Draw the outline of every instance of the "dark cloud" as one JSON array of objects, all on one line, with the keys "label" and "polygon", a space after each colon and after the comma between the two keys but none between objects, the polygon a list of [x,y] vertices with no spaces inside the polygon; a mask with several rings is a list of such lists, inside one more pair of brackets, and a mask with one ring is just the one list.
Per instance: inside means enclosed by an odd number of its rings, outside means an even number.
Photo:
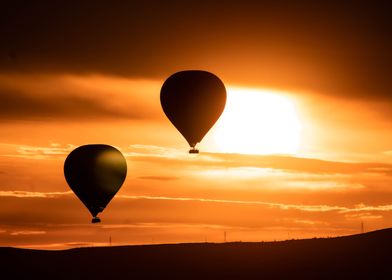
[{"label": "dark cloud", "polygon": [[344,97],[390,100],[390,71],[392,64],[391,16],[388,1],[296,1],[214,1],[122,1],[83,1],[76,3],[65,1],[13,1],[2,5],[0,17],[0,33],[2,40],[0,47],[0,71],[32,72],[97,72],[118,75],[163,78],[178,70],[190,68],[201,68],[211,70],[229,82],[291,88],[295,87],[319,91]]},{"label": "dark cloud", "polygon": [[19,92],[7,91],[9,92],[0,91],[0,119],[5,120],[21,120],[58,119],[90,119],[114,117],[115,118],[142,118],[136,114],[128,114],[124,112],[120,112],[114,109],[108,108],[101,100],[97,99],[84,98],[79,96],[53,96],[53,98],[26,94]]},{"label": "dark cloud", "polygon": [[[121,85],[117,88],[129,86],[124,90],[113,89],[112,86],[121,80],[102,78],[93,78],[86,76],[80,76],[77,78],[90,86],[87,87],[76,83],[72,80],[68,80],[61,75],[41,76],[35,76],[25,75],[13,76],[0,76],[0,120],[82,120],[120,118],[125,119],[146,119],[155,118],[157,115],[145,99],[141,98],[134,98],[138,89],[128,85]],[[142,104],[143,110],[139,109]],[[96,85],[93,83],[101,83]]]}]

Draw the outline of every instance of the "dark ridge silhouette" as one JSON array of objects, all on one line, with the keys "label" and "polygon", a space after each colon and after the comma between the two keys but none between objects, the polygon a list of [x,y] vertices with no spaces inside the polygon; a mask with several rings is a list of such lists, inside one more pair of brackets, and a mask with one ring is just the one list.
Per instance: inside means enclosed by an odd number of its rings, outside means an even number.
[{"label": "dark ridge silhouette", "polygon": [[276,242],[261,242],[203,243],[129,246],[81,248],[58,251],[52,251],[6,248],[0,248],[1,276],[8,275],[7,279],[201,279],[320,279],[392,279],[392,228],[362,234],[342,237],[328,238],[318,238],[302,240],[291,240]]},{"label": "dark ridge silhouette", "polygon": [[97,217],[98,213],[102,212],[121,187],[126,177],[127,169],[126,161],[121,152],[111,146],[103,144],[91,144],[78,147],[71,152],[67,157],[64,164],[64,175],[68,184],[75,194],[80,199],[90,212],[93,217],[92,223],[100,222],[100,219]]},{"label": "dark ridge silhouette", "polygon": [[187,70],[178,72],[170,76],[164,83],[161,89],[160,95],[160,99],[163,110],[167,117],[188,142],[191,148],[190,153],[198,153],[198,149],[195,149],[195,145],[200,142],[206,134],[219,118],[224,109],[226,101],[226,90],[222,81],[216,76],[210,72],[198,70]]}]

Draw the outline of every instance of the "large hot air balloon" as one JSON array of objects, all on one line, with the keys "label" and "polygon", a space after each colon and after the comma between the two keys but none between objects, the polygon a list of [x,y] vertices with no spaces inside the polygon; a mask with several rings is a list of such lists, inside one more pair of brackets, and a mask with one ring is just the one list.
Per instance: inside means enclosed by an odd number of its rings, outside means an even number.
[{"label": "large hot air balloon", "polygon": [[64,163],[64,173],[67,183],[76,195],[88,209],[93,217],[92,223],[100,222],[100,219],[97,217],[98,213],[102,212],[120,188],[126,178],[127,168],[126,160],[120,151],[111,146],[102,144],[92,144],[78,147],[69,154]]},{"label": "large hot air balloon", "polygon": [[219,118],[224,109],[226,101],[226,90],[222,81],[216,76],[210,72],[197,70],[189,70],[175,73],[168,78],[164,83],[161,89],[160,96],[161,105],[167,117],[188,142],[191,148],[190,153],[199,153],[195,147],[202,139]]}]

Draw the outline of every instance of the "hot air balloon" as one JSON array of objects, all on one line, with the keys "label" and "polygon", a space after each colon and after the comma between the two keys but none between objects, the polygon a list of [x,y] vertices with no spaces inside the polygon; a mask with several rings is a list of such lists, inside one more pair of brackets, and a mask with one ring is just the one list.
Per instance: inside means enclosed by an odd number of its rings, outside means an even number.
[{"label": "hot air balloon", "polygon": [[65,178],[69,186],[90,212],[93,217],[92,223],[100,222],[100,219],[97,217],[98,213],[102,212],[120,188],[126,178],[127,168],[126,160],[120,151],[111,146],[102,144],[92,144],[78,147],[69,154],[64,163],[64,172]]},{"label": "hot air balloon", "polygon": [[199,151],[195,148],[196,144],[200,142],[206,134],[219,118],[224,109],[226,101],[226,90],[222,81],[216,76],[210,72],[198,70],[187,70],[178,72],[170,76],[164,83],[161,89],[160,96],[161,105],[165,114],[172,123],[188,142],[191,148],[189,153],[198,153]]}]

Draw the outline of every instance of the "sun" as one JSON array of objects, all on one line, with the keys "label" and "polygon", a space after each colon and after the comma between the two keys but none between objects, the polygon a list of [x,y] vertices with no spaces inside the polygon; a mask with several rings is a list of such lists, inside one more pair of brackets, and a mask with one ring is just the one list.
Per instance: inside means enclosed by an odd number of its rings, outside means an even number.
[{"label": "sun", "polygon": [[269,90],[255,89],[248,89],[236,87],[232,87],[227,89],[227,103],[224,111],[212,132],[212,140],[219,151],[231,153],[258,154],[296,154],[299,150],[301,134],[301,126],[295,104],[289,97],[281,92]]}]

